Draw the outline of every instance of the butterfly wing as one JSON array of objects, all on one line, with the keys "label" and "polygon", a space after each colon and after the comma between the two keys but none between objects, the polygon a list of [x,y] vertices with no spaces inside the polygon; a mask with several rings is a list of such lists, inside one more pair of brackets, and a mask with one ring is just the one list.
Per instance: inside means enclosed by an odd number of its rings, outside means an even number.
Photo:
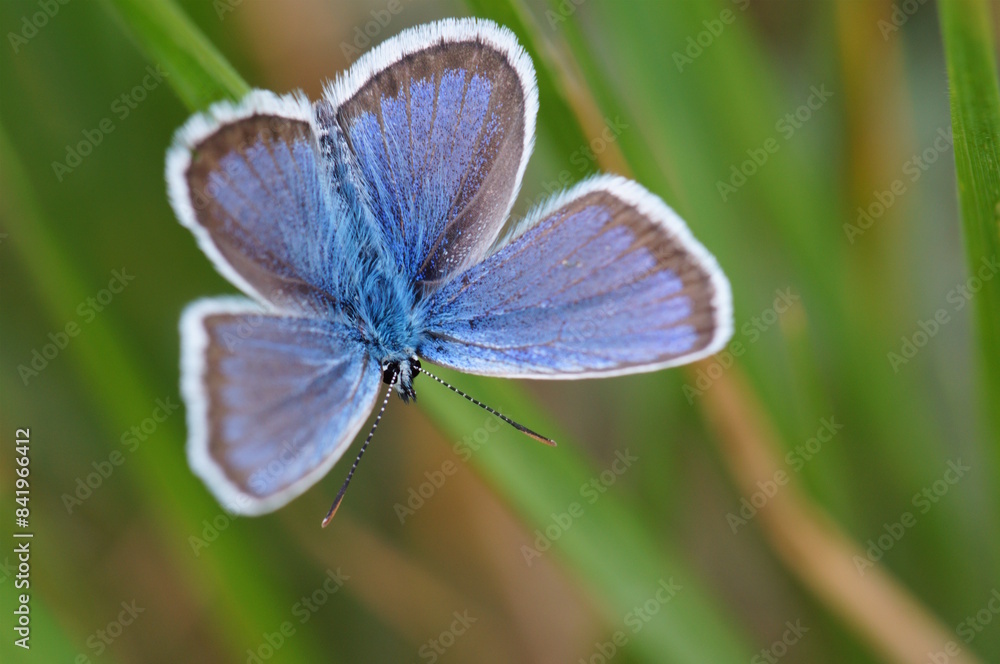
[{"label": "butterfly wing", "polygon": [[167,177],[170,199],[180,221],[193,232],[199,243],[219,271],[248,295],[283,309],[300,310],[325,309],[337,286],[340,249],[344,239],[342,229],[353,218],[355,207],[348,204],[337,185],[337,173],[324,161],[313,122],[311,104],[300,95],[279,96],[266,91],[254,91],[237,104],[226,102],[215,105],[206,113],[193,116],[177,133],[167,159]]},{"label": "butterfly wing", "polygon": [[411,281],[422,283],[427,291],[460,270],[481,260],[498,235],[516,196],[533,143],[537,98],[533,66],[510,31],[485,20],[467,19],[444,21],[407,30],[365,55],[342,77],[329,86],[316,112],[319,125],[343,138],[363,196],[391,246],[397,268]]},{"label": "butterfly wing", "polygon": [[428,304],[428,340],[417,352],[432,362],[470,373],[523,378],[577,378],[609,376],[653,370],[686,363],[719,351],[732,334],[731,287],[712,256],[693,238],[681,219],[657,197],[635,183],[614,175],[592,178],[558,197],[527,219],[494,253],[435,292]]},{"label": "butterfly wing", "polygon": [[188,455],[191,466],[228,510],[242,514],[259,514],[272,511],[292,500],[322,478],[346,450],[370,413],[378,394],[381,376],[378,364],[343,326],[321,320],[271,315],[243,298],[217,298],[197,301],[187,308],[181,320],[182,350],[182,391],[188,410]]}]

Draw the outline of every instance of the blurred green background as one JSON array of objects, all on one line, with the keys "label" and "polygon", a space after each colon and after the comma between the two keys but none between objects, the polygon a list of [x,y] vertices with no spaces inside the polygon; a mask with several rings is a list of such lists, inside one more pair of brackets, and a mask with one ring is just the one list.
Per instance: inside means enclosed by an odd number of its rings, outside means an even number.
[{"label": "blurred green background", "polygon": [[[375,0],[3,1],[0,5],[0,186],[2,522],[3,661],[68,662],[1000,662],[1000,498],[996,322],[1000,306],[994,23],[985,2],[843,1]],[[249,85],[283,92],[300,87],[312,97],[368,48],[410,26],[457,14],[488,17],[512,28],[535,60],[540,86],[539,134],[515,214],[598,169],[628,174],[671,202],[719,260],[735,289],[736,334],[725,352],[692,368],[598,381],[539,383],[489,380],[440,372],[459,386],[561,443],[545,449],[430,383],[415,408],[393,403],[337,518],[326,531],[318,525],[347,469],[344,464],[291,506],[261,518],[230,518],[186,468],[184,409],[179,407],[177,319],[184,304],[199,296],[233,292],[174,218],[166,199],[162,167],[172,132],[197,108]],[[13,540],[15,431],[30,427],[31,651],[13,647],[16,568]],[[972,91],[966,114],[968,133],[952,133],[949,88]]]}]

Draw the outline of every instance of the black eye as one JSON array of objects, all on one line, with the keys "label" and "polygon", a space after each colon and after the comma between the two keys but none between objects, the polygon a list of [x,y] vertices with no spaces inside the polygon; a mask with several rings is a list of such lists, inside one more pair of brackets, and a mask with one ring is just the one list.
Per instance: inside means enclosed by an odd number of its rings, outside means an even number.
[{"label": "black eye", "polygon": [[389,385],[394,384],[399,373],[399,362],[387,362],[383,367],[383,383]]}]

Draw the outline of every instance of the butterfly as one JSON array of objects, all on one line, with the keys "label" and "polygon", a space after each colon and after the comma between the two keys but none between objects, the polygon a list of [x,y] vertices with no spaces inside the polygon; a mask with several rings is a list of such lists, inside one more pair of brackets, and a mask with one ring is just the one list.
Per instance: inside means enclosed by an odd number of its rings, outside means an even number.
[{"label": "butterfly", "polygon": [[[193,117],[176,133],[165,164],[170,205],[218,271],[248,297],[201,298],[188,306],[181,317],[181,391],[187,410],[190,467],[231,513],[253,515],[273,511],[298,496],[324,476],[349,447],[386,391],[363,453],[393,392],[406,401],[415,398],[414,379],[423,373],[474,401],[421,366],[422,360],[471,374],[536,379],[596,378],[651,371],[691,362],[719,351],[732,335],[731,287],[716,261],[664,202],[635,182],[613,175],[596,175],[549,199],[503,233],[533,147],[538,98],[533,64],[510,31],[483,19],[450,19],[406,30],[363,56],[312,104],[302,93],[283,95],[256,89],[237,103],[222,102]],[[357,459],[324,523],[332,517],[357,466]],[[504,420],[544,443],[551,441],[503,416]]]}]

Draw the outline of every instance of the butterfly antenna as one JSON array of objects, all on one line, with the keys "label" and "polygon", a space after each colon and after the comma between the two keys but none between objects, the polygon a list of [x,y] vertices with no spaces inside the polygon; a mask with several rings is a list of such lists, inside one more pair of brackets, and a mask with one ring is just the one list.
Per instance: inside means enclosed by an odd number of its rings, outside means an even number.
[{"label": "butterfly antenna", "polygon": [[556,442],[533,431],[517,422],[516,422],[457,388],[421,367],[415,367],[420,371],[444,386],[504,421],[519,431],[540,442],[552,446],[556,446]]},{"label": "butterfly antenna", "polygon": [[337,511],[341,503],[357,467],[366,449],[373,437],[385,411],[394,386],[394,382],[388,389],[377,416],[368,435],[363,444],[347,476],[328,513],[322,522],[323,529],[331,522]]}]

